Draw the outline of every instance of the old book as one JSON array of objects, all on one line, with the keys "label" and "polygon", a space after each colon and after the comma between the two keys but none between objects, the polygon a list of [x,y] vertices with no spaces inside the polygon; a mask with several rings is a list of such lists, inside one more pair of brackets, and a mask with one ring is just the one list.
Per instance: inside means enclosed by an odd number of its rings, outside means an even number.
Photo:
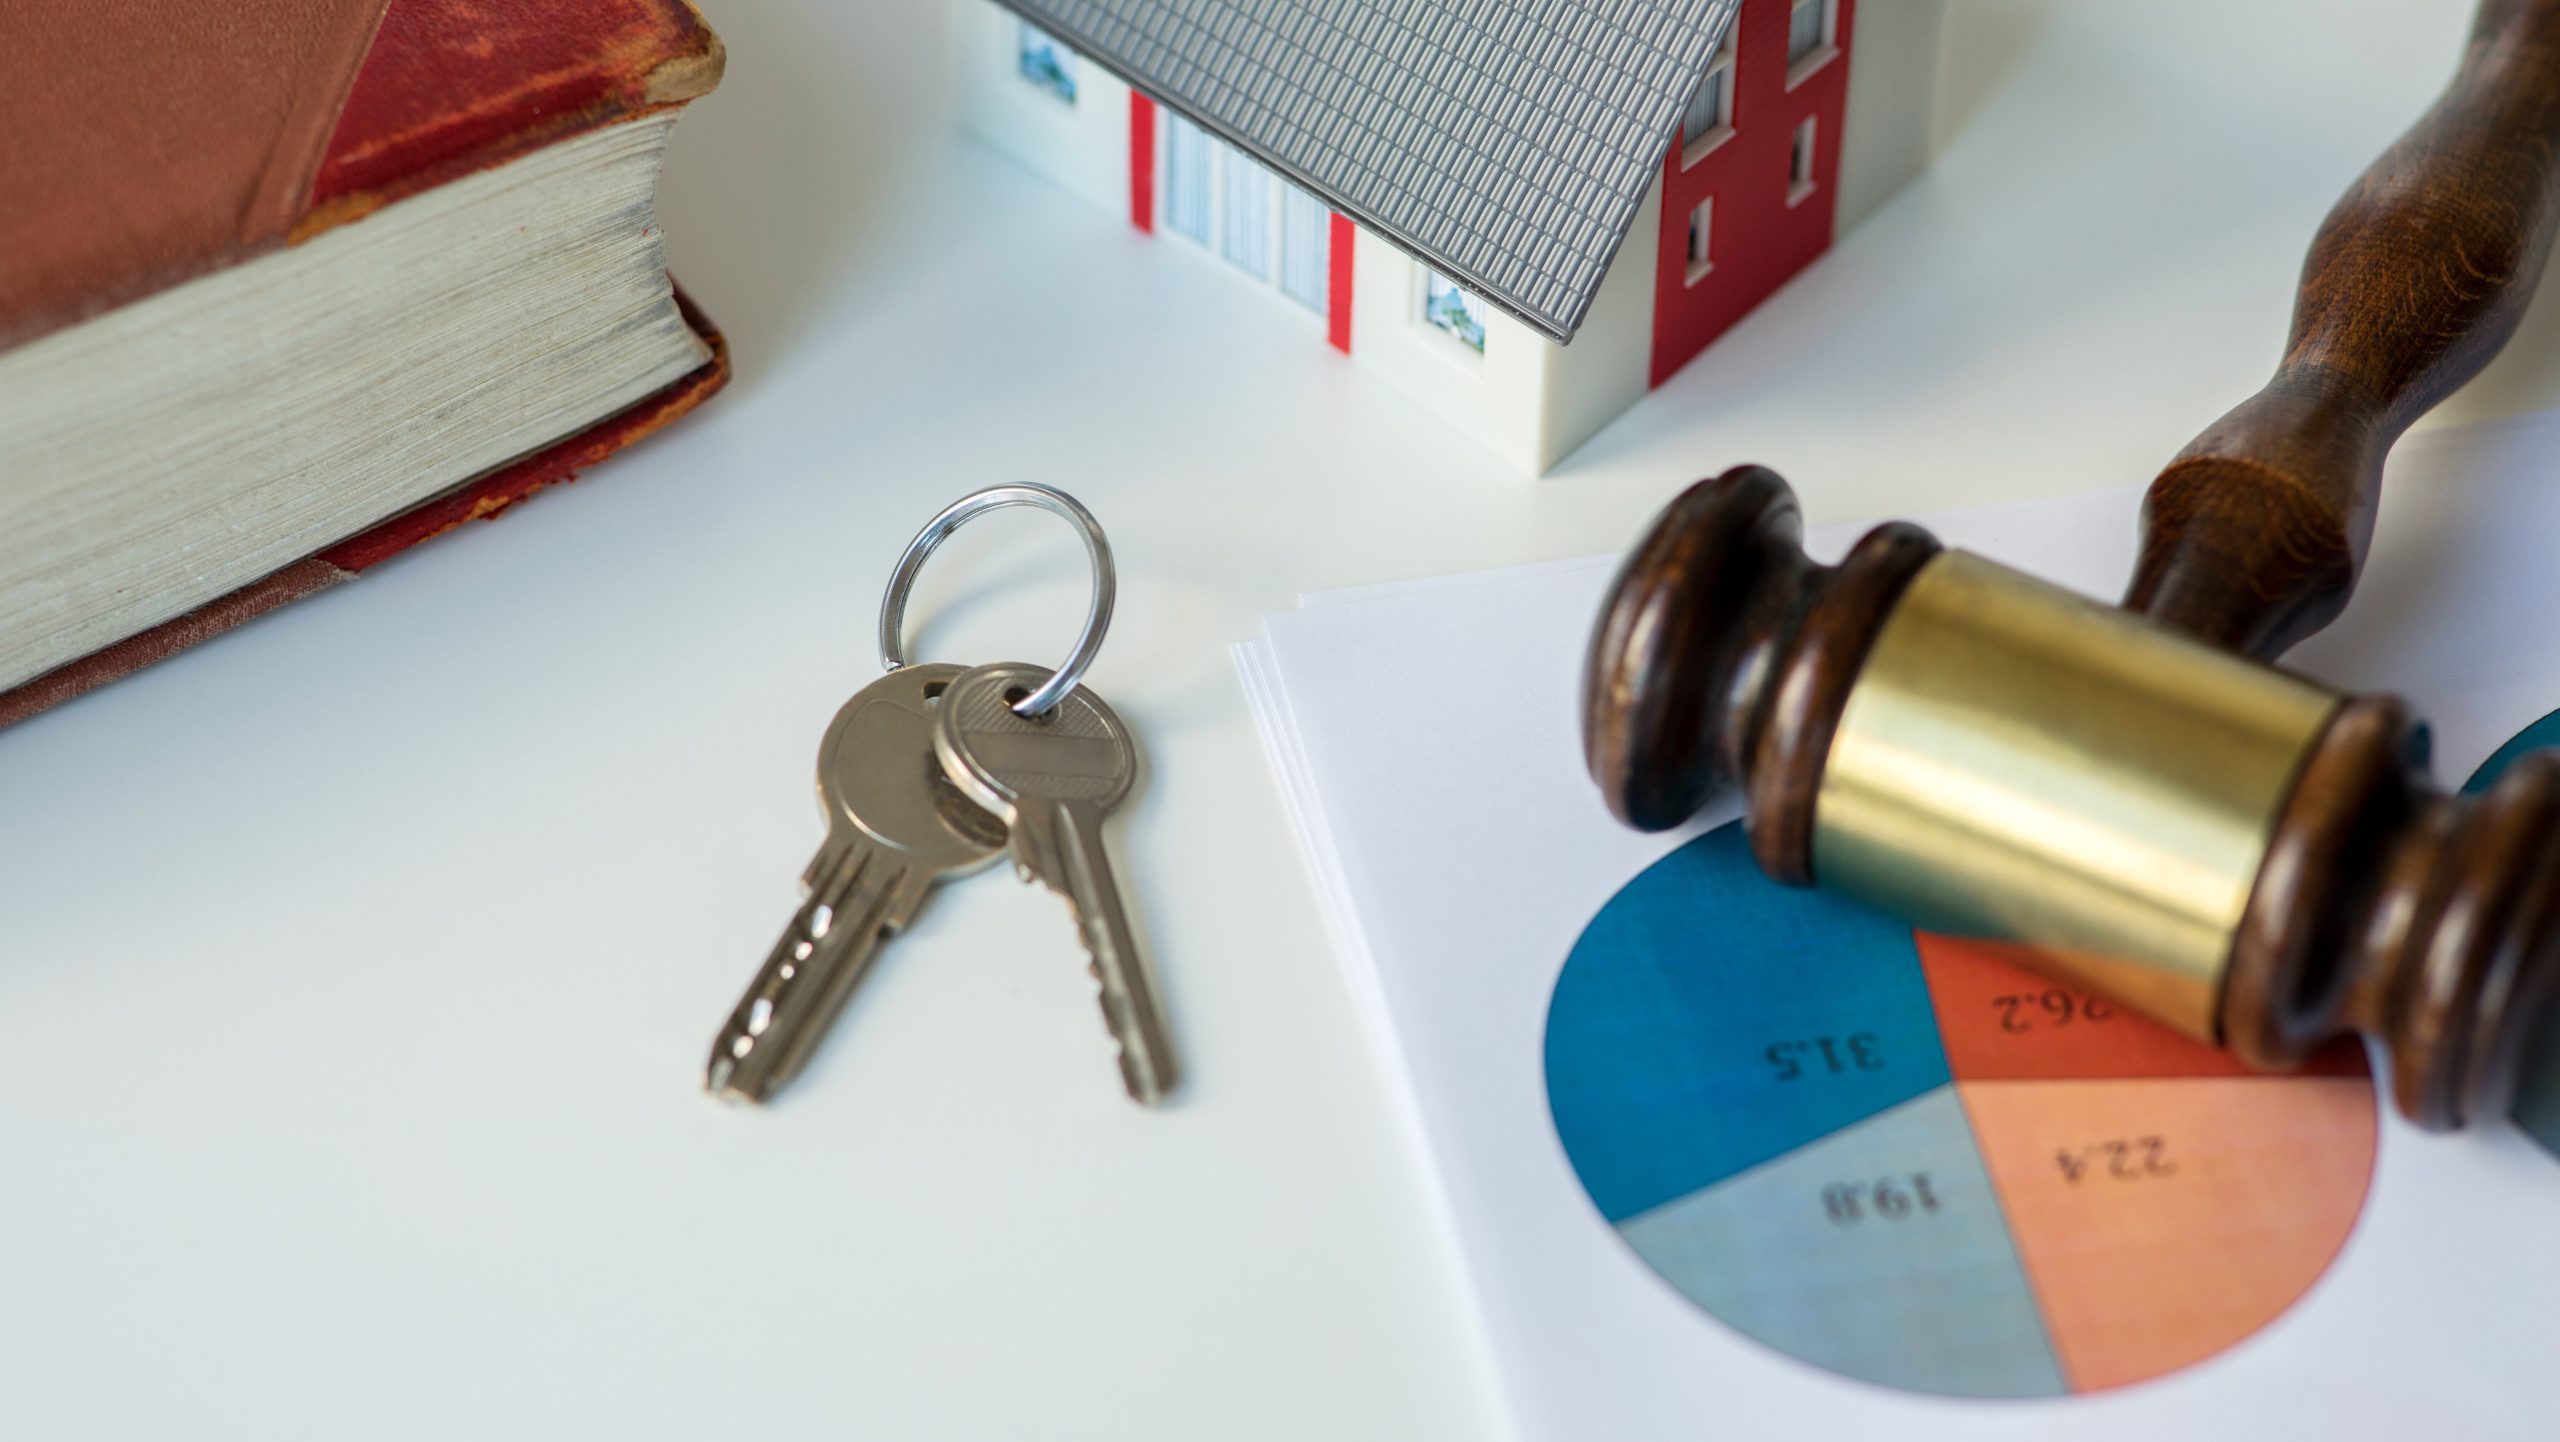
[{"label": "old book", "polygon": [[12,7],[0,78],[0,163],[0,724],[34,713],[561,480],[691,408],[727,378],[720,337],[670,286],[654,215],[655,179],[676,114],[718,82],[722,47],[686,0],[515,0],[496,8],[416,0],[30,0]]}]

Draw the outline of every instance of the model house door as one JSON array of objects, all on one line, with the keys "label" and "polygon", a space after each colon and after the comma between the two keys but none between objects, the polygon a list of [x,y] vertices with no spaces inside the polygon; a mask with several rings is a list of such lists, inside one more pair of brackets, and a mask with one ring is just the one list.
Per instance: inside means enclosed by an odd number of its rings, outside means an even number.
[{"label": "model house door", "polygon": [[1163,215],[1166,228],[1205,246],[1210,243],[1212,199],[1211,181],[1213,140],[1200,128],[1168,110],[1164,114]]},{"label": "model house door", "polygon": [[1221,146],[1219,159],[1224,173],[1221,251],[1227,259],[1257,279],[1271,279],[1274,218],[1272,200],[1276,180],[1268,170],[1234,148]]},{"label": "model house door", "polygon": [[1279,232],[1281,256],[1280,288],[1291,298],[1321,314],[1328,304],[1330,236],[1330,209],[1296,185],[1282,182]]},{"label": "model house door", "polygon": [[1331,211],[1321,201],[1170,109],[1161,111],[1159,220],[1165,230],[1188,239],[1320,315],[1328,313]]}]

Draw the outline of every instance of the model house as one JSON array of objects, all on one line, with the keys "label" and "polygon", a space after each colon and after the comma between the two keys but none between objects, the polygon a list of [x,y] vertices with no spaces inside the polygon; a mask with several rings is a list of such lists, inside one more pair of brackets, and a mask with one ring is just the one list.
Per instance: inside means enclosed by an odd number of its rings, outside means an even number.
[{"label": "model house", "polygon": [[1697,354],[1923,166],[1942,0],[1202,0],[954,0],[961,113],[977,133],[1145,231],[1270,291],[1330,344],[1523,469],[1541,473]]}]

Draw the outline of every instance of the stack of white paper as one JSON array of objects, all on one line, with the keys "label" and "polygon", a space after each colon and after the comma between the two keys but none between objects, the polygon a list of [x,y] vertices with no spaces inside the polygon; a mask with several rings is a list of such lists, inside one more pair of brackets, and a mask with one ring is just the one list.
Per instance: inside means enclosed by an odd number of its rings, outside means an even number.
[{"label": "stack of white paper", "polygon": [[[1615,557],[1305,598],[1237,656],[1345,966],[1431,1160],[1522,1435],[1534,1439],[2047,1436],[2058,1421],[2087,1436],[2551,1436],[2560,1408],[2549,1298],[2560,1294],[2560,1158],[2514,1124],[2436,1139],[2373,1110],[2370,1084],[2281,1080],[1989,1083],[2004,1106],[2090,1117],[2086,1135],[2000,1139],[2015,1122],[1969,1085],[1959,1028],[2056,1024],[2061,1003],[1999,997],[1967,1023],[1930,973],[1956,1103],[1883,1098],[1870,1119],[1813,1130],[1701,1192],[1631,1216],[1648,1165],[1786,1122],[1821,1037],[1751,1033],[1753,1008],[1821,1007],[1837,979],[1817,948],[1786,987],[1655,1003],[1621,996],[1629,1051],[1750,1040],[1737,1075],[1769,1091],[1686,1113],[1651,1106],[1639,1076],[1620,1117],[1550,1093],[1592,1071],[1593,1033],[1557,993],[1568,958],[1623,887],[1734,813],[1651,837],[1615,825],[1583,771],[1577,715],[1585,644]],[[2349,616],[2288,663],[2339,688],[2402,691],[2434,720],[2437,774],[2452,785],[2560,704],[2560,416],[2418,436],[2396,457],[2370,568]],[[2085,591],[2112,597],[2131,565],[2139,495],[2129,491],[1924,518],[1942,538]],[[1952,1126],[1920,1192],[1876,1148]],[[2253,1119],[2254,1098],[2344,1087],[2354,1115],[2298,1106]],[[2180,1100],[2151,1128],[2099,1124],[2109,1097]],[[2243,1246],[2216,1220],[2236,1211],[2275,1217],[2274,1247]],[[2316,1248],[2317,1266],[2286,1282],[2253,1277],[2291,1244]],[[1742,943],[1710,923],[1691,939],[1705,965]],[[1691,850],[1704,892],[1718,889],[1711,841]],[[1854,530],[1816,534],[1816,555],[1837,555]],[[1697,1033],[1663,1039],[1644,1028],[1681,1016]],[[1863,1085],[1845,1050],[1833,1069]]]}]

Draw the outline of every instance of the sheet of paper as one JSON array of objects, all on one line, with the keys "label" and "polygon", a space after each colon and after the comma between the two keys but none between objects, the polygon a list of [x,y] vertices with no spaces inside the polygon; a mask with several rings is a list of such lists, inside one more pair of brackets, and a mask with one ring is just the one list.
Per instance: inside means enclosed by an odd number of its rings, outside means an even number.
[{"label": "sheet of paper", "polygon": [[[1842,1304],[1866,1273],[1788,1274],[1786,1261],[1643,1251],[1647,1227],[1684,1225],[1674,1205],[1614,1227],[1560,1136],[1548,1069],[1564,1025],[1557,980],[1586,930],[1641,873],[1734,816],[1729,808],[1674,834],[1640,836],[1613,823],[1581,768],[1577,693],[1587,633],[1617,558],[1603,558],[1308,598],[1238,655],[1339,945],[1439,1181],[1521,1434],[1533,1441],[1738,1436],[2042,1437],[2064,1419],[2089,1438],[2240,1435],[2548,1437],[2560,1400],[2546,1309],[2560,1282],[2560,1158],[2511,1124],[2447,1140],[2419,1134],[2388,1115],[2348,1140],[2304,1140],[2331,1112],[2203,1081],[2135,1096],[2190,1098],[2158,1132],[2209,1132],[2231,1150],[2300,1149],[2301,1208],[2305,1233],[2352,1218],[2342,1249],[2274,1299],[2269,1319],[2193,1364],[2118,1384],[2160,1340],[2110,1335],[2108,1288],[2192,1289],[2210,1311],[2214,1257],[2178,1256],[2179,1236],[2162,1237],[2158,1276],[2130,1250],[2097,1249],[2112,1272],[2056,1281],[2072,1260],[2015,1178],[2040,1174],[2054,1196],[2086,1192],[2091,1158],[2058,1153],[1994,1111],[2056,1094],[2103,1112],[2101,1082],[1937,1092],[1886,1110],[1905,1139],[1946,1127],[2005,1187],[1973,1242],[1952,1221],[1967,1201],[1944,1176],[1922,1180],[1927,1207],[1856,1151],[1854,1126],[1748,1171],[1755,1227],[1791,1207],[1826,1249],[1847,1228],[1945,1222],[1920,1253],[1956,1265],[1966,1247],[2016,1248],[2034,1297],[1965,1294],[1963,1306]],[[2288,663],[2342,688],[2404,691],[2434,720],[2438,776],[2456,785],[2503,743],[2560,708],[2559,417],[2534,417],[2413,440],[2396,459],[2371,564],[2350,614]],[[2113,595],[2132,560],[2137,491],[1923,518],[1946,540],[2098,595]],[[2000,1327],[2020,1330],[2018,1367],[1966,1373],[1931,1338]],[[1959,1390],[2068,1391],[2045,1400],[1975,1400],[1847,1377],[1906,1364]],[[1816,555],[1837,555],[1854,530],[1814,536]],[[2358,1214],[2342,1197],[2369,1166],[2370,1189]],[[2340,1083],[2247,1079],[2239,1087],[2330,1088]],[[1813,1365],[1798,1357],[1836,1345],[1851,1362]],[[1764,1276],[1731,1298],[1716,1290],[1742,1271]],[[1825,1164],[1863,1190],[1827,1192]],[[1850,1321],[1896,1331],[1842,1341]],[[2140,1152],[2113,1161],[2141,1185]],[[1953,983],[1930,971],[1941,1013]]]}]

